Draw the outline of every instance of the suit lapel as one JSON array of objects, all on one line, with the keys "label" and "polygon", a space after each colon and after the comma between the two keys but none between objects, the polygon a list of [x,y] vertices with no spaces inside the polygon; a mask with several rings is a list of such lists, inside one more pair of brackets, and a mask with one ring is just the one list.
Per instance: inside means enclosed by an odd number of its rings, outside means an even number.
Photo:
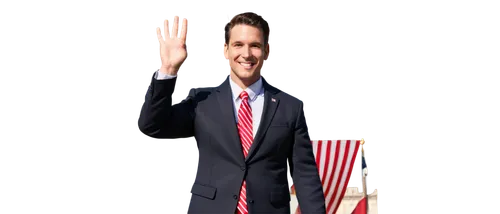
[{"label": "suit lapel", "polygon": [[243,156],[240,140],[238,133],[237,126],[235,119],[235,115],[232,98],[232,94],[231,89],[229,83],[229,76],[224,83],[219,86],[217,90],[217,97],[220,111],[222,116],[220,118],[223,123],[223,127],[225,127],[225,130],[229,136],[229,141],[230,151],[235,151],[234,153],[232,152],[231,154],[235,159],[238,163],[242,163],[244,160],[244,154]]},{"label": "suit lapel", "polygon": [[266,133],[271,122],[272,121],[279,103],[279,99],[275,96],[278,91],[277,89],[271,86],[262,78],[264,90],[265,90],[264,95],[264,103],[262,116],[260,124],[257,133],[251,146],[249,152],[245,161],[248,162],[255,154]]}]

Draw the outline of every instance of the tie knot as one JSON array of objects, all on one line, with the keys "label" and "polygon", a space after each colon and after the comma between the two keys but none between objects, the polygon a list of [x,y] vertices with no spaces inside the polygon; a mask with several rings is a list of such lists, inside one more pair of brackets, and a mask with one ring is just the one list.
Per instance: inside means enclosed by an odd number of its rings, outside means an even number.
[{"label": "tie knot", "polygon": [[243,100],[246,99],[248,99],[249,96],[247,92],[245,91],[243,91],[240,95],[239,97]]}]

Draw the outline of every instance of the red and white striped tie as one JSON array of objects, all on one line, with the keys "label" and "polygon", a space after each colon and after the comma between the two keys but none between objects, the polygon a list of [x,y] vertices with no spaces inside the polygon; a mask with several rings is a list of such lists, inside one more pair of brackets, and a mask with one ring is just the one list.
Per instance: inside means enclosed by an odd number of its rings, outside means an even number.
[{"label": "red and white striped tie", "polygon": [[[249,97],[247,92],[244,91],[239,95],[242,100],[238,113],[238,129],[243,151],[245,159],[248,154],[248,152],[253,141],[252,114],[250,106],[248,102]],[[240,195],[237,208],[237,214],[248,214],[247,204],[246,197],[246,181],[244,180],[240,191]]]}]

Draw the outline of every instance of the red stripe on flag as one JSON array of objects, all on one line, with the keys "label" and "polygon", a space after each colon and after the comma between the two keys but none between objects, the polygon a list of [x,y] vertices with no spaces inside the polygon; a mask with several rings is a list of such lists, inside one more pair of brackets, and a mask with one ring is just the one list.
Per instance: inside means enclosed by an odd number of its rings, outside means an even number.
[{"label": "red stripe on flag", "polygon": [[[338,176],[333,189],[333,194],[329,201],[327,203],[325,200],[326,206],[326,210],[328,211],[332,210],[332,207],[333,203],[337,197],[337,194],[339,194],[339,187],[340,181],[342,178],[343,173],[344,175],[345,164],[347,157],[349,153],[349,144],[350,138],[347,143],[346,148],[343,152],[344,152],[342,159],[342,163],[340,166],[339,173],[336,175]],[[339,138],[337,141],[337,148],[338,148],[335,152],[335,163],[336,167],[339,167],[337,161],[339,156],[340,150],[341,141]],[[330,185],[327,187],[329,188],[332,186]],[[335,211],[331,213],[335,213]],[[326,212],[329,213],[331,212]]]},{"label": "red stripe on flag", "polygon": [[349,177],[349,180],[347,180],[347,184],[346,185],[348,186],[352,184],[352,180],[354,177],[354,173],[356,170],[356,165],[358,165],[358,161],[359,149],[361,141],[360,139],[356,139],[356,146],[354,151],[355,157],[352,161],[351,166],[349,169],[351,174]]},{"label": "red stripe on flag", "polygon": [[321,153],[322,141],[320,141],[322,140],[318,141],[317,146],[316,158],[316,162],[318,170],[321,176],[321,163],[320,159],[321,157]]},{"label": "red stripe on flag", "polygon": [[[334,160],[332,171],[329,173],[331,174],[326,187],[325,190],[325,198],[331,190],[333,179],[334,181],[334,173],[337,166],[338,159],[340,148],[340,141],[339,139],[336,143],[336,146]],[[330,201],[326,201],[326,205],[327,210],[329,210],[331,206],[329,202]],[[333,202],[333,201],[331,198],[330,200]]]},{"label": "red stripe on flag", "polygon": [[358,203],[354,210],[353,210],[351,214],[367,214],[367,210],[368,212],[366,205],[367,202],[365,201],[367,200],[366,197],[363,197]]},{"label": "red stripe on flag", "polygon": [[[326,177],[328,173],[327,172],[330,160],[330,155],[326,155],[325,160],[325,162],[323,168],[323,173],[321,181],[322,181],[322,185],[323,187],[326,180]],[[326,154],[330,154],[331,149],[331,145],[332,143],[329,139],[327,142]]]}]

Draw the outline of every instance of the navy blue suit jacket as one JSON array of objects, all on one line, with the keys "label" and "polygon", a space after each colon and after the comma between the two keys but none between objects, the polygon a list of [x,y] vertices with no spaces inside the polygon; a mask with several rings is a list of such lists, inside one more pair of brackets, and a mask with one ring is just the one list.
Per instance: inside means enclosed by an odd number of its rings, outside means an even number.
[{"label": "navy blue suit jacket", "polygon": [[247,158],[243,154],[235,120],[229,77],[218,87],[191,89],[187,98],[178,104],[172,105],[172,96],[177,79],[157,80],[153,77],[147,92],[138,123],[140,131],[153,138],[178,138],[195,137],[199,153],[199,160],[196,178],[191,190],[192,195],[188,213],[231,214],[235,212],[241,185],[245,178],[247,183],[247,201],[249,213],[290,213],[290,195],[287,177],[287,159],[302,213],[326,214],[324,195],[307,128],[302,102],[270,85],[263,78],[264,96],[265,100],[261,122]]}]

